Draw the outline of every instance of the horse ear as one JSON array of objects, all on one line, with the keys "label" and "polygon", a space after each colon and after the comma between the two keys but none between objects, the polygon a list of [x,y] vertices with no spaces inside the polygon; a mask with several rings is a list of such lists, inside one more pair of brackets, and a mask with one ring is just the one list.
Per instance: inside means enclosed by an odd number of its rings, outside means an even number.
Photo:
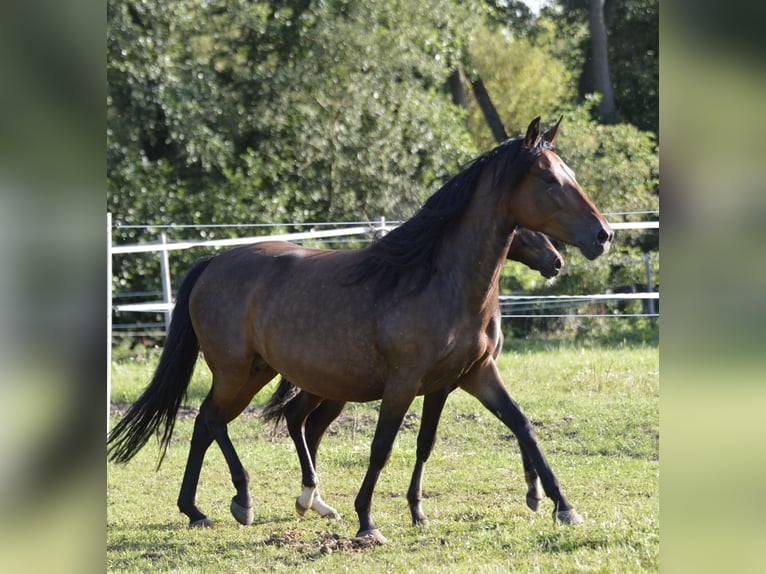
[{"label": "horse ear", "polygon": [[543,135],[544,140],[555,146],[560,125],[563,118],[563,114],[558,120],[555,125],[548,129]]},{"label": "horse ear", "polygon": [[532,148],[538,140],[540,133],[540,116],[534,118],[528,127],[525,138],[524,145],[527,148]]}]

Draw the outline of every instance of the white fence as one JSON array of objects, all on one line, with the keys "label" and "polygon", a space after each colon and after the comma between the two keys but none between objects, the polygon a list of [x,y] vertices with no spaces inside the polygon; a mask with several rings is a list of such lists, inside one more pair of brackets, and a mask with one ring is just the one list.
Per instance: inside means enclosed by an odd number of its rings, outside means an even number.
[{"label": "white fence", "polygon": [[[165,326],[169,325],[170,315],[173,309],[172,286],[170,274],[169,252],[198,247],[213,248],[230,247],[272,240],[300,241],[310,239],[335,239],[343,237],[363,236],[391,229],[382,218],[374,223],[358,224],[337,223],[335,228],[288,234],[253,236],[225,239],[190,241],[168,241],[166,231],[161,231],[157,242],[113,246],[111,214],[108,214],[109,240],[108,266],[108,286],[109,322],[113,311],[122,312],[160,312],[165,314]],[[112,304],[112,256],[118,254],[146,253],[159,252],[161,266],[162,300],[152,302]],[[530,302],[549,302],[548,309],[552,304],[559,308],[579,303],[600,300],[626,300],[637,299],[654,301],[659,299],[659,293],[652,291],[651,267],[646,253],[647,285],[647,292],[635,293],[559,296],[504,295],[500,297],[504,317],[559,317],[564,315],[523,314],[530,309]],[[617,222],[610,225],[615,230],[659,229],[659,221],[646,222]],[[657,317],[653,310],[653,304],[650,304],[649,312],[640,315]],[[147,228],[165,229],[179,226],[140,226]],[[110,342],[112,335],[112,325],[108,328]]]}]

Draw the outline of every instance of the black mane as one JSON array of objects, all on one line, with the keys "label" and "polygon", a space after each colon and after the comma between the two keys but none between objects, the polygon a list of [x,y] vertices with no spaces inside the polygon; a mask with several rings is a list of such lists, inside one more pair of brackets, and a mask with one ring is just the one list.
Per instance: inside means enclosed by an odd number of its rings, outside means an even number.
[{"label": "black mane", "polygon": [[350,284],[375,279],[377,294],[393,289],[404,280],[410,281],[412,291],[417,292],[425,288],[435,271],[435,263],[443,237],[450,229],[454,229],[461,218],[477,184],[479,175],[485,167],[494,164],[493,185],[505,181],[509,186],[515,184],[546,145],[540,137],[540,143],[530,150],[523,150],[524,136],[508,140],[471,161],[427,200],[414,216],[377,241],[368,251],[368,256],[352,268]]}]

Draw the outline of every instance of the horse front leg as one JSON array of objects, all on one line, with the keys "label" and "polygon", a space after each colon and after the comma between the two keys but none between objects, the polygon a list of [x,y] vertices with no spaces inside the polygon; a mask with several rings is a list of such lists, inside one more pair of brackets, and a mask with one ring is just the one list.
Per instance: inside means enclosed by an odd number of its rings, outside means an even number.
[{"label": "horse front leg", "polygon": [[389,459],[394,441],[406,413],[416,394],[416,384],[398,384],[390,380],[386,385],[380,408],[380,413],[370,451],[370,459],[368,469],[358,494],[355,500],[355,509],[358,515],[360,525],[357,537],[372,536],[377,543],[384,544],[387,540],[378,529],[371,516],[371,508],[373,493],[381,471]]},{"label": "horse front leg", "polygon": [[524,470],[525,481],[527,485],[528,489],[526,496],[526,503],[529,508],[535,512],[539,511],[541,501],[543,495],[541,482],[537,471],[521,441],[518,441]]},{"label": "horse front leg", "polygon": [[460,383],[460,387],[474,396],[512,431],[518,440],[523,452],[537,471],[545,493],[554,503],[553,518],[565,524],[582,524],[582,519],[560,490],[560,485],[539,445],[537,436],[531,423],[523,414],[520,408],[508,394],[502,383],[495,361],[491,360],[472,370]]},{"label": "horse front leg", "polygon": [[447,397],[454,387],[449,387],[427,395],[424,398],[420,428],[417,440],[416,462],[407,494],[407,498],[412,518],[413,525],[428,525],[428,519],[422,510],[421,504],[422,496],[422,480],[424,467],[431,453],[435,443],[436,433],[441,414],[446,401]]}]

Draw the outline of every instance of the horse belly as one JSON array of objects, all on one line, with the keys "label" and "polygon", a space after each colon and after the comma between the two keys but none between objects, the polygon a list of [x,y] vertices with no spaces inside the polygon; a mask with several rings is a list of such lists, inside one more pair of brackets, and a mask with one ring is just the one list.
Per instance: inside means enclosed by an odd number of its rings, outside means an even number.
[{"label": "horse belly", "polygon": [[369,339],[349,332],[343,333],[336,328],[332,331],[324,331],[296,337],[294,346],[269,349],[266,360],[293,383],[307,391],[329,399],[361,402],[378,399],[382,396],[382,386],[375,358],[376,352],[369,343]]},{"label": "horse belly", "polygon": [[362,312],[353,290],[329,291],[315,285],[309,295],[296,293],[279,308],[263,315],[258,323],[260,353],[267,363],[293,383],[307,391],[329,399],[361,402],[379,399],[382,395],[382,384],[371,316]]}]

